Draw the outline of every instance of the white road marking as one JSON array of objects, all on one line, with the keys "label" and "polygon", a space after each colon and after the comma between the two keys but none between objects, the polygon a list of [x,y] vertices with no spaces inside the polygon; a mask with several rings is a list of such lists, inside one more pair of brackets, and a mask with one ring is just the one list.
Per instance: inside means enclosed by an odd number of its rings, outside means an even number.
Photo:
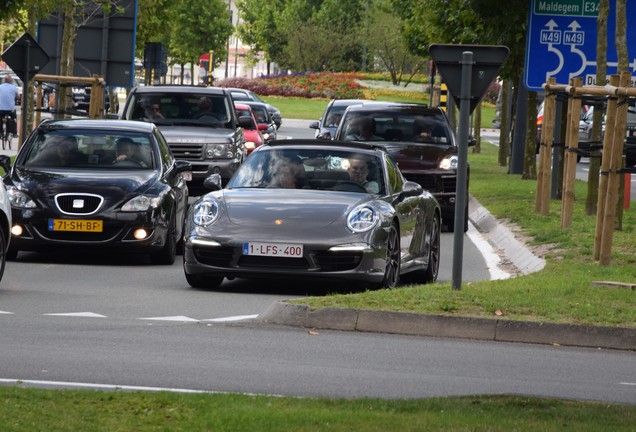
[{"label": "white road marking", "polygon": [[245,320],[254,319],[258,317],[258,314],[254,315],[247,315],[228,317],[209,319],[202,320],[200,321],[211,322],[231,322]]},{"label": "white road marking", "polygon": [[172,388],[153,387],[137,386],[117,385],[100,384],[90,383],[66,382],[47,381],[37,380],[3,379],[0,379],[0,383],[3,383],[17,385],[26,384],[32,386],[50,386],[66,388],[72,387],[111,390],[145,391],[164,391],[182,393],[214,393],[214,392],[190,389]]},{"label": "white road marking", "polygon": [[490,273],[490,279],[493,280],[506,279],[512,276],[510,273],[506,272],[499,268],[501,260],[500,256],[497,254],[491,245],[479,232],[472,223],[470,223],[466,234],[482,254],[485,260]]},{"label": "white road marking", "polygon": [[90,312],[79,312],[77,313],[53,313],[45,314],[43,315],[54,316],[64,316],[81,317],[102,318],[107,318],[106,316]]},{"label": "white road marking", "polygon": [[1,311],[0,310],[0,314],[13,314],[13,312]]},{"label": "white road marking", "polygon": [[191,322],[199,322],[199,320],[191,318],[184,316],[167,316],[165,317],[156,317],[140,318],[138,319],[145,320],[167,321]]},{"label": "white road marking", "polygon": [[632,383],[633,382],[622,382],[618,384],[622,385],[631,386],[636,386],[636,382]]}]

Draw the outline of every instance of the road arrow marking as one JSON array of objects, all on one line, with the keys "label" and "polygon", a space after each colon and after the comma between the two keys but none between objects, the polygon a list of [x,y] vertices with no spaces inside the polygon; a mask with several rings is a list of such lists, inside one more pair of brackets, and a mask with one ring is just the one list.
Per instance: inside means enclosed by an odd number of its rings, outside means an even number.
[{"label": "road arrow marking", "polygon": [[90,312],[79,312],[77,313],[53,313],[45,314],[43,315],[52,316],[64,316],[81,317],[102,318],[107,318],[106,316]]}]

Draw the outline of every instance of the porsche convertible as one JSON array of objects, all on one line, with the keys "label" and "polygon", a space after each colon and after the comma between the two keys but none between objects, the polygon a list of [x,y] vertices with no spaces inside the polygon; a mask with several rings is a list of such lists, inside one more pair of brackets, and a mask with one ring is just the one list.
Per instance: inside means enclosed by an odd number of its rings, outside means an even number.
[{"label": "porsche convertible", "polygon": [[437,279],[439,267],[441,214],[439,205],[435,198],[418,184],[405,179],[395,162],[381,146],[365,143],[312,140],[273,141],[258,148],[250,155],[223,189],[219,174],[211,174],[204,183],[212,192],[198,198],[190,207],[185,229],[184,273],[188,283],[194,288],[217,289],[225,278],[285,278],[343,282],[373,288],[393,288],[402,282],[429,283]]}]

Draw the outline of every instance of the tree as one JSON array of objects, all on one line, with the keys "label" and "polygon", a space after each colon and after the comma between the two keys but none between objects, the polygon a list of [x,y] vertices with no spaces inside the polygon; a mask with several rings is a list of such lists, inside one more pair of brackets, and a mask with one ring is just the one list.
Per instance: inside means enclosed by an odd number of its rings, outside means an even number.
[{"label": "tree", "polygon": [[406,39],[401,32],[396,32],[395,29],[400,27],[402,20],[393,14],[389,0],[376,0],[371,15],[371,22],[369,35],[367,40],[371,56],[381,64],[381,68],[389,72],[393,84],[398,85],[402,82],[404,74],[408,75],[407,83],[417,73],[424,69],[426,59],[411,53],[408,49]]},{"label": "tree", "polygon": [[171,20],[171,34],[176,36],[169,41],[169,53],[176,63],[183,65],[187,63],[195,64],[203,53],[213,51],[214,55],[213,62],[220,63],[222,59],[226,58],[227,52],[226,43],[233,31],[233,27],[230,21],[230,14],[226,3],[222,0],[191,0],[187,2],[178,2],[174,10],[175,15]]}]

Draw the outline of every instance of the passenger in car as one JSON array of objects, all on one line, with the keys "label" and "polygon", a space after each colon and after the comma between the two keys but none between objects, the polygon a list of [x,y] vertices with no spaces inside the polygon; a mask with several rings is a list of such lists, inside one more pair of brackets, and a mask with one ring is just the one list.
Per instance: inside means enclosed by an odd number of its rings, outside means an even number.
[{"label": "passenger in car", "polygon": [[306,174],[303,163],[298,160],[288,159],[282,159],[272,181],[272,187],[294,189],[303,188],[306,182]]},{"label": "passenger in car", "polygon": [[351,181],[358,183],[364,187],[367,191],[367,192],[376,194],[379,193],[379,184],[375,181],[368,179],[369,171],[368,161],[360,158],[353,158],[349,160],[349,165],[348,170]]},{"label": "passenger in car", "polygon": [[70,136],[63,138],[58,142],[51,141],[43,148],[41,152],[34,157],[30,164],[41,166],[70,166],[80,164],[86,161],[83,154],[79,151],[77,141],[74,137]]},{"label": "passenger in car", "polygon": [[352,130],[345,136],[345,141],[376,141],[383,139],[374,134],[373,119],[369,117],[359,117],[352,125]]}]

